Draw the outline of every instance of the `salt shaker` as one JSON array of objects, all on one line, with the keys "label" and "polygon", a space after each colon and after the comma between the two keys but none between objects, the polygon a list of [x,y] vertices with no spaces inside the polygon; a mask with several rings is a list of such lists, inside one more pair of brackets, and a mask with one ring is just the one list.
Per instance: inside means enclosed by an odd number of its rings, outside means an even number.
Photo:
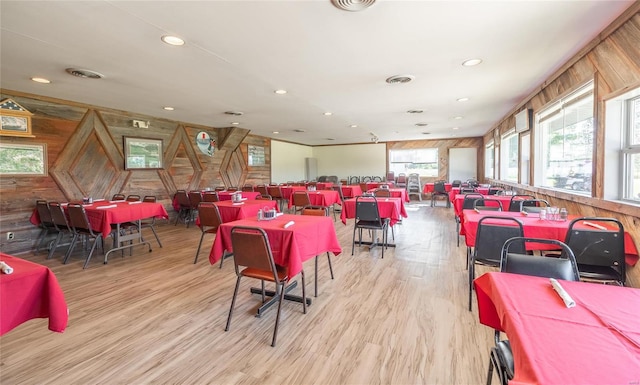
[{"label": "salt shaker", "polygon": [[561,208],[559,211],[559,219],[562,221],[566,221],[568,218],[568,213],[566,208]]},{"label": "salt shaker", "polygon": [[542,208],[539,212],[539,216],[540,220],[546,220],[547,218],[547,213],[545,208]]},{"label": "salt shaker", "polygon": [[259,209],[257,213],[257,217],[258,221],[264,220],[263,219],[263,210],[261,209]]}]

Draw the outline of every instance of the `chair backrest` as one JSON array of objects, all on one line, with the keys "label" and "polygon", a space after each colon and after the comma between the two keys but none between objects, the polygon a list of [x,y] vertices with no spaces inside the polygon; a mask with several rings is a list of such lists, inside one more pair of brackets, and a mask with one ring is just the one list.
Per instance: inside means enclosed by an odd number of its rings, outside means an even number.
[{"label": "chair backrest", "polygon": [[256,200],[272,200],[272,197],[270,195],[266,194],[261,194],[257,196],[256,195]]},{"label": "chair backrest", "polygon": [[324,176],[320,176],[317,178],[317,182],[322,182],[320,183],[326,182],[327,178],[327,176],[323,175]]},{"label": "chair backrest", "polygon": [[376,197],[366,197],[360,196],[356,198],[356,204],[355,217],[356,221],[364,221],[377,222],[382,226],[382,220],[380,216]]},{"label": "chair backrest", "polygon": [[462,194],[473,193],[477,192],[475,188],[471,187],[461,187],[460,189],[460,193]]},{"label": "chair backrest", "polygon": [[358,176],[351,176],[349,179],[349,184],[352,185],[359,184],[360,182],[360,177]]},{"label": "chair backrest", "polygon": [[231,231],[231,238],[236,274],[241,275],[240,267],[252,268],[266,271],[270,271],[273,275],[273,281],[278,282],[278,277],[269,242],[266,232],[260,228],[254,227],[234,226]]},{"label": "chair backrest", "polygon": [[38,214],[40,218],[40,222],[41,222],[43,226],[50,228],[54,226],[52,217],[49,206],[46,200],[36,200],[36,209]]},{"label": "chair backrest", "polygon": [[483,195],[478,193],[466,193],[464,197],[462,208],[463,210],[468,209],[473,209],[475,200],[480,199],[484,199]]},{"label": "chair backrest", "polygon": [[570,223],[565,242],[573,251],[580,270],[588,278],[587,271],[598,273],[603,277],[607,275],[623,284],[626,280],[626,269],[624,245],[624,228],[621,222],[614,218],[592,217],[581,217],[574,220]]},{"label": "chair backrest", "polygon": [[239,190],[240,189],[236,186],[228,186],[226,190],[230,192],[235,192]]},{"label": "chair backrest", "polygon": [[113,194],[112,199],[110,199],[114,201],[119,200],[125,200],[125,196],[126,195],[117,193],[118,194]]},{"label": "chair backrest", "polygon": [[468,181],[467,179],[467,184],[469,187],[473,187],[475,188],[479,186],[479,182],[477,180],[473,179],[469,179]]},{"label": "chair backrest", "polygon": [[263,183],[262,185],[256,185],[255,189],[256,189],[257,193],[258,192],[262,195],[269,195],[266,184],[265,186]]},{"label": "chair backrest", "polygon": [[530,195],[526,194],[516,194],[511,197],[511,199],[508,211],[513,212],[517,212],[521,211],[520,208],[520,202],[518,201],[524,200],[528,200],[535,199],[535,196]]},{"label": "chair backrest", "polygon": [[194,209],[198,207],[199,204],[202,200],[202,195],[200,191],[195,190],[193,191],[189,191],[188,195],[189,201],[190,206]]},{"label": "chair backrest", "polygon": [[538,212],[542,209],[550,206],[548,201],[541,199],[530,199],[526,200],[521,200],[520,202],[519,211],[530,212]]},{"label": "chair backrest", "polygon": [[214,188],[214,191],[225,191],[226,189],[226,187],[224,186],[218,186]]},{"label": "chair backrest", "polygon": [[198,212],[200,223],[201,230],[204,232],[210,229],[217,229],[222,222],[218,207],[212,202],[201,202],[198,207]]},{"label": "chair backrest", "polygon": [[[490,263],[496,266],[500,263],[502,247],[505,242],[510,239],[516,237],[521,237],[524,235],[522,223],[515,218],[506,217],[484,216],[478,223],[474,248],[474,259]],[[517,251],[524,252],[524,246]]]},{"label": "chair backrest", "polygon": [[49,210],[51,214],[52,221],[55,227],[60,231],[66,230],[67,231],[71,231],[71,227],[69,223],[62,207],[58,202],[49,202],[48,207],[49,205]]},{"label": "chair backrest", "polygon": [[[505,242],[502,248],[501,255],[500,270],[504,272],[534,276],[561,279],[571,281],[579,281],[579,274],[574,254],[570,248],[563,242],[551,239],[516,237]],[[560,257],[541,256],[523,253],[521,250],[513,250],[516,249],[526,248],[526,244],[543,244],[556,246],[562,250]]]},{"label": "chair backrest", "polygon": [[342,203],[344,201],[344,197],[342,189],[342,185],[337,185],[339,186],[333,186],[333,189],[338,192],[339,196],[339,197]]},{"label": "chair backrest", "polygon": [[311,208],[307,207],[309,208],[303,208],[301,212],[302,215],[319,216],[328,216],[329,212],[328,207],[321,207]]},{"label": "chair backrest", "polygon": [[390,192],[388,188],[387,189],[381,188],[379,188],[374,191],[374,195],[377,197],[389,197],[391,196]]},{"label": "chair backrest", "polygon": [[69,218],[69,224],[76,232],[80,232],[87,233],[95,237],[89,221],[85,210],[83,206],[79,204],[69,203],[67,207],[67,210]]},{"label": "chair backrest", "polygon": [[254,189],[253,185],[247,184],[246,184],[242,186],[242,191],[247,192],[253,192],[254,190]]},{"label": "chair backrest", "polygon": [[273,197],[271,198],[280,199],[283,197],[280,186],[268,186],[267,191],[268,189],[268,195],[269,195]]},{"label": "chair backrest", "polygon": [[490,187],[488,191],[488,195],[500,195],[504,193],[504,189],[499,187]]},{"label": "chair backrest", "polygon": [[503,209],[501,201],[496,199],[486,199],[482,198],[484,199],[475,199],[473,208],[479,210],[483,210],[488,211],[486,210],[495,211],[503,211]]},{"label": "chair backrest", "polygon": [[333,183],[333,184],[337,184],[339,181],[337,176],[335,175],[331,175],[327,177],[326,182]]},{"label": "chair backrest", "polygon": [[445,181],[441,180],[434,182],[434,192],[442,194],[446,194]]},{"label": "chair backrest", "polygon": [[181,208],[189,208],[191,205],[186,191],[184,190],[177,190],[175,196],[178,203]]},{"label": "chair backrest", "polygon": [[405,187],[407,182],[407,178],[406,174],[402,173],[399,173],[397,177],[396,184],[397,185],[400,187]]},{"label": "chair backrest", "polygon": [[301,207],[310,206],[311,204],[309,196],[307,191],[295,191],[292,193],[292,197],[293,205],[297,207]]},{"label": "chair backrest", "polygon": [[386,175],[386,181],[395,182],[395,172],[393,171],[388,171]]},{"label": "chair backrest", "polygon": [[453,180],[452,183],[452,187],[460,187],[462,182],[460,181],[462,180]]},{"label": "chair backrest", "polygon": [[219,201],[218,192],[214,191],[207,191],[202,194],[202,201],[205,202],[217,202]]},{"label": "chair backrest", "polygon": [[146,197],[145,195],[142,201],[144,202],[151,203],[156,203],[157,201],[157,200],[156,196],[148,195]]},{"label": "chair backrest", "polygon": [[132,202],[135,201],[140,201],[141,199],[140,195],[132,194],[127,196],[126,201]]}]

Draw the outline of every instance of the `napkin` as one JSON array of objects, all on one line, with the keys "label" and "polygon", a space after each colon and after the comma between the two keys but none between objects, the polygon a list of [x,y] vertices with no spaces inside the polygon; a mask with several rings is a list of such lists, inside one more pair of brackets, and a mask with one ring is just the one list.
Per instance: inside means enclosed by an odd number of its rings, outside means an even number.
[{"label": "napkin", "polygon": [[114,208],[118,206],[114,204],[112,205],[107,205],[95,207],[98,209],[101,209]]},{"label": "napkin", "polygon": [[127,203],[132,204],[139,204],[144,202],[141,201],[130,201]]},{"label": "napkin", "polygon": [[103,201],[106,199],[101,199],[103,198],[99,199],[95,199],[92,201],[96,202]]},{"label": "napkin", "polygon": [[237,203],[232,203],[232,205],[242,205],[245,203],[243,202],[235,202]]},{"label": "napkin", "polygon": [[528,216],[528,212],[524,211],[521,211],[521,214],[524,216]]},{"label": "napkin", "polygon": [[561,298],[564,302],[567,308],[571,308],[576,306],[576,303],[564,289],[556,279],[552,278],[550,278],[551,286],[552,284],[553,288]]},{"label": "napkin", "polygon": [[478,208],[474,208],[474,210],[476,213],[480,213],[480,210]]},{"label": "napkin", "polygon": [[13,272],[13,268],[11,267],[3,261],[0,261],[0,271],[5,274],[12,274]]},{"label": "napkin", "polygon": [[124,200],[113,200],[109,201],[109,203],[122,203],[127,201]]},{"label": "napkin", "polygon": [[282,227],[287,228],[295,224],[295,222],[294,221],[290,221],[288,222]]},{"label": "napkin", "polygon": [[602,230],[606,230],[606,227],[603,226],[592,222],[584,221],[583,223],[588,226],[589,226]]}]

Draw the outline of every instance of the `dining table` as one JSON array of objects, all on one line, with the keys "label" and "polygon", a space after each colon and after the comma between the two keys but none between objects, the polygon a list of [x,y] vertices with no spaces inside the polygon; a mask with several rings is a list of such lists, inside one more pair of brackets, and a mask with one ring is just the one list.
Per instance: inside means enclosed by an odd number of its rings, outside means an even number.
[{"label": "dining table", "polygon": [[[501,203],[503,211],[508,211],[511,201],[512,196],[502,195],[491,195],[481,194],[483,199],[488,199],[497,200]],[[459,218],[461,217],[463,208],[464,201],[466,194],[456,194],[452,201],[452,205],[454,209],[454,214]],[[480,193],[475,193],[474,197],[475,196]],[[482,199],[479,196],[478,199]],[[492,204],[491,202],[487,205]]]},{"label": "dining table", "polygon": [[[332,190],[317,190],[315,191],[308,191],[309,200],[311,205],[315,206],[330,207],[336,204],[342,204],[338,191]],[[293,200],[293,195],[289,197],[288,209],[290,209],[295,206]]]},{"label": "dining table", "polygon": [[[393,226],[408,216],[402,198],[396,197],[383,198],[383,197],[376,198],[379,213],[381,218],[390,218],[390,226]],[[346,225],[348,219],[355,218],[356,210],[356,198],[349,199],[345,199],[343,205],[340,217],[342,222]],[[372,200],[372,198],[358,198],[361,200]]]},{"label": "dining table", "polygon": [[358,185],[342,185],[341,188],[344,199],[353,198],[357,196],[361,196],[363,192],[362,191],[361,187]]},{"label": "dining table", "polygon": [[[449,192],[450,201],[453,202],[456,195],[461,194],[461,187],[452,187],[450,191]],[[487,187],[475,187],[473,192],[476,192],[482,195],[488,195],[489,189],[491,188]]]},{"label": "dining table", "polygon": [[[391,197],[396,197],[400,198],[404,202],[410,202],[409,196],[406,189],[402,188],[390,188],[386,189],[389,191]],[[376,188],[366,191],[369,193],[376,193],[374,192],[379,189]]]},{"label": "dining table", "polygon": [[[428,182],[423,184],[423,193],[427,194],[432,193],[435,191],[434,188],[434,183],[432,182]],[[452,189],[452,184],[450,183],[445,183],[445,190],[446,192],[450,192]]]},{"label": "dining table", "polygon": [[[227,255],[233,253],[231,238],[231,230],[236,226],[258,227],[264,230],[267,235],[274,261],[278,265],[286,268],[288,275],[291,279],[302,271],[304,262],[317,256],[328,252],[338,255],[342,252],[332,219],[326,216],[318,216],[279,214],[275,219],[267,220],[259,220],[255,216],[223,224],[219,226],[210,252],[209,259],[212,265]],[[311,304],[311,298],[304,299],[298,296],[286,294],[285,299],[299,302],[306,300],[307,304]],[[274,302],[270,301],[258,309],[258,315],[262,314]],[[287,286],[287,291],[291,290],[295,285],[295,281]],[[273,290],[267,294],[275,299]]]},{"label": "dining table", "polygon": [[281,190],[283,198],[283,199],[288,200],[289,200],[294,191],[307,191],[307,187],[305,186],[300,186],[290,185],[288,186],[281,186]]},{"label": "dining table", "polygon": [[260,195],[262,195],[258,192],[254,191],[219,191],[217,192],[219,201],[228,201],[232,200],[233,195],[239,193],[243,199],[254,200]]},{"label": "dining table", "polygon": [[48,330],[61,333],[65,331],[68,320],[68,309],[63,292],[54,273],[47,267],[24,259],[0,252],[0,260],[13,270],[9,275],[0,271],[0,335],[4,335],[18,326],[30,320],[38,318],[48,318]]},{"label": "dining table", "polygon": [[[216,206],[217,206],[221,219],[223,223],[235,221],[241,219],[252,217],[257,217],[258,211],[261,210],[266,211],[275,209],[278,213],[280,211],[276,200],[256,200],[244,199],[238,202],[234,202],[230,200],[215,202],[210,202]],[[196,226],[200,225],[199,215],[196,219]]]},{"label": "dining table", "polygon": [[[474,247],[476,238],[478,223],[482,217],[489,216],[508,217],[515,218],[523,224],[524,237],[549,239],[558,240],[564,242],[571,220],[579,217],[575,215],[569,215],[567,220],[563,221],[549,220],[540,219],[538,214],[534,213],[524,214],[519,212],[497,211],[487,211],[463,210],[462,222],[462,226],[465,230],[464,233],[466,246],[470,248]],[[629,232],[625,231],[624,236],[624,244],[625,260],[628,266],[632,266],[636,265],[639,259],[638,250],[634,241]],[[553,248],[553,245],[544,246],[540,244],[535,244],[536,249],[543,249]]]},{"label": "dining table", "polygon": [[506,333],[512,350],[514,362],[514,378],[509,381],[509,385],[531,385],[535,384],[626,385],[640,383],[640,329],[638,325],[640,318],[640,289],[582,282],[557,280],[562,288],[575,303],[575,307],[567,307],[547,278],[490,271],[475,279],[474,285],[477,296],[479,323]]}]

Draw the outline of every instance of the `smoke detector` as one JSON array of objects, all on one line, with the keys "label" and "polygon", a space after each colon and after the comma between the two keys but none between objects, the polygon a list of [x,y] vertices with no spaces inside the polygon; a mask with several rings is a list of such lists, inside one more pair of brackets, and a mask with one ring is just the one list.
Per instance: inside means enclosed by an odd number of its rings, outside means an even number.
[{"label": "smoke detector", "polygon": [[84,69],[68,68],[67,67],[66,72],[74,76],[82,78],[99,79],[104,78],[104,75],[101,74],[92,70]]},{"label": "smoke detector", "polygon": [[396,75],[386,79],[386,82],[390,84],[395,84],[406,83],[410,82],[416,78],[412,75]]},{"label": "smoke detector", "polygon": [[355,12],[364,10],[374,4],[376,0],[331,0],[332,4],[337,8],[341,10]]}]

